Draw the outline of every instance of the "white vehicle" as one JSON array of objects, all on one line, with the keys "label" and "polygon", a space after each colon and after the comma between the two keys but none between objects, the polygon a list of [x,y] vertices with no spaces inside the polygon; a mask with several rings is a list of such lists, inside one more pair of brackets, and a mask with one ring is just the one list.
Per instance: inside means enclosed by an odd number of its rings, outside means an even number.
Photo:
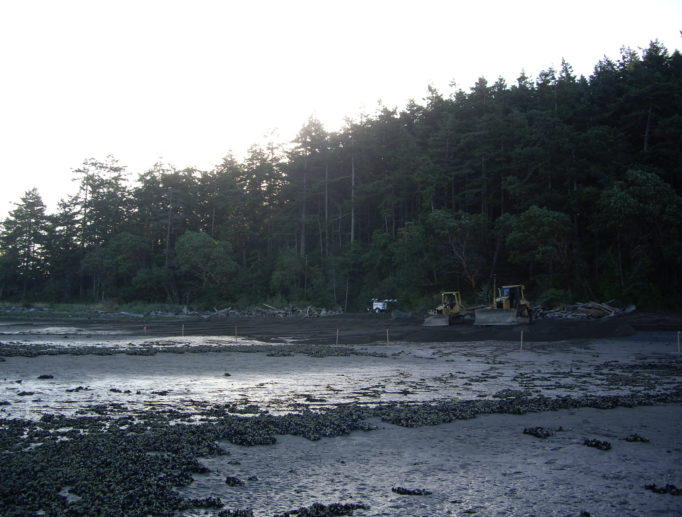
[{"label": "white vehicle", "polygon": [[385,299],[381,300],[374,298],[372,301],[372,306],[367,310],[375,313],[384,312],[388,312],[388,307],[390,303],[397,303],[397,300],[393,299]]}]

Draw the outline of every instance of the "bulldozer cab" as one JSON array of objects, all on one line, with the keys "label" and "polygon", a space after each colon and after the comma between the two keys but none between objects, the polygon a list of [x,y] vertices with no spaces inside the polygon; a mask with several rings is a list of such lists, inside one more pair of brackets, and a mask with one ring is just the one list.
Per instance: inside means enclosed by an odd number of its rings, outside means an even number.
[{"label": "bulldozer cab", "polygon": [[441,292],[441,304],[433,310],[430,311],[430,315],[424,321],[423,326],[447,326],[451,324],[463,313],[464,309],[461,299],[461,295],[459,291],[453,291],[451,292]]},{"label": "bulldozer cab", "polygon": [[475,325],[513,325],[519,323],[531,323],[533,316],[530,304],[525,297],[525,285],[516,284],[512,285],[503,286],[497,289],[497,296],[492,306],[488,308],[480,309],[475,312]]},{"label": "bulldozer cab", "polygon": [[462,311],[463,308],[461,300],[461,295],[459,291],[453,292],[441,292],[441,305],[437,308],[437,312],[443,314],[452,315],[457,314]]},{"label": "bulldozer cab", "polygon": [[520,305],[528,304],[525,298],[525,285],[510,285],[498,288],[498,296],[496,299],[496,308],[505,309],[515,309]]}]

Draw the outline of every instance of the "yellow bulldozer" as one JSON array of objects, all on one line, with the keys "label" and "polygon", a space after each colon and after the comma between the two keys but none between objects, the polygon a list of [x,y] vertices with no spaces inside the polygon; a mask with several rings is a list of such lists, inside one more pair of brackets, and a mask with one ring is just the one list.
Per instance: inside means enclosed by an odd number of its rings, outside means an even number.
[{"label": "yellow bulldozer", "polygon": [[423,326],[447,326],[453,323],[459,317],[463,315],[464,309],[461,299],[461,295],[459,291],[441,292],[441,304],[429,313],[431,314],[424,321]]},{"label": "yellow bulldozer", "polygon": [[525,297],[525,286],[520,284],[503,286],[497,289],[497,296],[492,307],[476,310],[474,324],[482,326],[491,325],[513,325],[519,323],[532,323],[533,315],[531,305]]}]

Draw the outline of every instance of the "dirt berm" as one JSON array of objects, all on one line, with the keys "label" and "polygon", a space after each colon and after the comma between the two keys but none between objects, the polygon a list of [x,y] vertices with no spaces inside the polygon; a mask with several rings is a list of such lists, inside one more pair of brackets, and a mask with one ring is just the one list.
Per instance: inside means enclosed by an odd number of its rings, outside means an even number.
[{"label": "dirt berm", "polygon": [[390,341],[419,342],[504,341],[518,341],[523,330],[525,341],[553,341],[573,339],[590,339],[628,336],[634,334],[635,328],[628,317],[615,317],[595,320],[547,319],[533,321],[531,325],[496,326],[484,327],[475,326],[471,320],[444,327],[423,327],[423,318],[413,317],[391,318],[390,314],[344,314],[318,318],[227,318],[221,322],[228,334],[233,325],[240,336],[246,336],[263,341],[278,342],[283,340],[309,344],[336,344],[338,331],[338,344],[361,344]]}]

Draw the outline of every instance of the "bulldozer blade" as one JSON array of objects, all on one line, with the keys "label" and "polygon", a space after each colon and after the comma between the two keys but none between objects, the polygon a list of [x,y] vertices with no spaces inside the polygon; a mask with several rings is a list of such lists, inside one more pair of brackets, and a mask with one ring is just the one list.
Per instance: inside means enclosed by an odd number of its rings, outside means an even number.
[{"label": "bulldozer blade", "polygon": [[430,316],[425,319],[422,326],[432,327],[433,326],[448,326],[450,323],[450,317],[447,315],[433,315],[435,316]]},{"label": "bulldozer blade", "polygon": [[520,322],[516,314],[516,310],[496,309],[480,309],[475,312],[475,319],[474,324],[479,326],[496,325],[513,325]]}]

